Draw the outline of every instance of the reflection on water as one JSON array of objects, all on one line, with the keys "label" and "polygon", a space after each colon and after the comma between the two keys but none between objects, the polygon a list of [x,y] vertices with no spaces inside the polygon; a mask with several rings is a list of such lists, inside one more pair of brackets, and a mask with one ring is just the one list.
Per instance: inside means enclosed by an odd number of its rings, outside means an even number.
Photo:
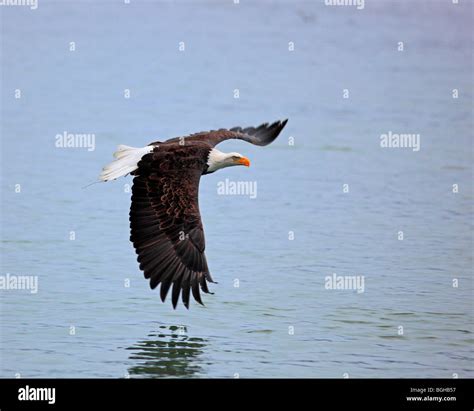
[{"label": "reflection on water", "polygon": [[136,364],[129,368],[129,373],[131,377],[135,376],[152,378],[153,377],[191,377],[200,372],[201,368],[197,359],[202,353],[207,344],[205,339],[187,336],[187,328],[183,326],[177,326],[159,325],[159,330],[148,335],[146,340],[140,341],[126,349],[132,351],[129,359],[134,361]]}]

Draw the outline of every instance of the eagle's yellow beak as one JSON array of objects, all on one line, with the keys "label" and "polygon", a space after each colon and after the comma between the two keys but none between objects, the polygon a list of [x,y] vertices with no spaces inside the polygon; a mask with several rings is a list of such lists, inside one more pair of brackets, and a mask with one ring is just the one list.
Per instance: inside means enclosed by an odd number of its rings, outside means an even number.
[{"label": "eagle's yellow beak", "polygon": [[248,167],[250,166],[250,162],[248,158],[244,157],[237,159],[237,163]]}]

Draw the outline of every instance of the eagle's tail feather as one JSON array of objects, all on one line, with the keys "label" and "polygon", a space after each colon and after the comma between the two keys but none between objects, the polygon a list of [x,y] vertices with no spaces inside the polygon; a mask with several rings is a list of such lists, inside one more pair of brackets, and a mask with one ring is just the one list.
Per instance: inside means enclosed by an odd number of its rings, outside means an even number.
[{"label": "eagle's tail feather", "polygon": [[140,148],[137,148],[124,145],[119,145],[116,152],[113,154],[116,159],[104,167],[99,177],[100,180],[105,182],[108,181],[113,180],[126,175],[132,172],[138,168],[138,163],[144,155],[149,153],[153,150],[154,146],[148,146]]}]

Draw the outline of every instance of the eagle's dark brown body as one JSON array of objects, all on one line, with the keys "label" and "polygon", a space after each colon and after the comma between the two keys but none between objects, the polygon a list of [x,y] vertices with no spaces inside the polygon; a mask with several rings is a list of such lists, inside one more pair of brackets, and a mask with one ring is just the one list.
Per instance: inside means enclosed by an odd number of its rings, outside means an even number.
[{"label": "eagle's dark brown body", "polygon": [[160,294],[163,301],[173,283],[172,297],[173,305],[176,306],[181,289],[183,302],[188,308],[190,289],[197,302],[202,303],[199,288],[205,292],[209,292],[206,281],[212,281],[204,254],[205,242],[198,204],[199,179],[207,167],[206,159],[211,148],[207,143],[194,143],[182,146],[174,142],[161,144],[151,153],[144,156],[135,174],[140,174],[133,179],[132,198],[130,213],[131,239],[138,255],[138,260],[146,278],[150,278],[150,285],[152,289],[162,282]]}]

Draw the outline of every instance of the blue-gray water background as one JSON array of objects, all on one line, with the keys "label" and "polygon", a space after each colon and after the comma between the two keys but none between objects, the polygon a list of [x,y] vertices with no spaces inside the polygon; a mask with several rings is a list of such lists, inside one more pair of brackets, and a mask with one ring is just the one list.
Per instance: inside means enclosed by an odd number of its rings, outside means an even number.
[{"label": "blue-gray water background", "polygon": [[[1,6],[1,232],[2,248],[1,275],[37,275],[39,292],[1,290],[1,377],[298,377],[473,377],[472,162],[473,119],[472,1],[365,1],[365,8],[325,6],[324,1],[197,2],[89,1],[66,2],[39,0],[39,8]],[[119,143],[140,147],[152,141],[213,128],[254,125],[287,117],[291,120],[275,144],[261,149],[235,140],[218,147],[224,151],[238,151],[250,158],[253,167],[222,170],[201,180],[200,205],[206,232],[208,262],[217,285],[211,285],[214,295],[204,295],[206,308],[192,302],[190,311],[162,303],[140,273],[129,237],[128,216],[131,177],[82,189],[95,179]],[[421,150],[380,148],[380,135],[389,131],[421,134]],[[333,274],[365,276],[365,292],[325,290],[325,277]],[[258,198],[217,195],[217,183],[225,180],[258,182]],[[95,133],[96,149],[54,147],[57,133]],[[459,89],[459,99],[452,98],[452,89]],[[343,99],[343,89],[349,89],[349,98]]]}]

